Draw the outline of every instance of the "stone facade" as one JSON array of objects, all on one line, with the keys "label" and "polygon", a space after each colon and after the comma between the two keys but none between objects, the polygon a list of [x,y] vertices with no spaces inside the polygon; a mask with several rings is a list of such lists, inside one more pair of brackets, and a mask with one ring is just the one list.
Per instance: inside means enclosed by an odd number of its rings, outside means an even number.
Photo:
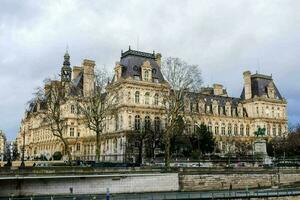
[{"label": "stone facade", "polygon": [[[238,141],[252,146],[255,137],[254,133],[258,127],[266,128],[266,140],[275,137],[281,137],[287,134],[287,102],[280,94],[271,76],[256,74],[247,71],[243,73],[244,88],[239,98],[230,97],[221,84],[215,84],[211,87],[205,87],[198,93],[190,93],[186,94],[184,112],[187,113],[186,121],[190,126],[190,131],[193,131],[193,127],[202,123],[206,124],[217,140],[220,153],[227,153],[236,150]],[[138,129],[148,120],[158,129],[164,129],[165,120],[162,99],[163,93],[168,91],[168,84],[161,73],[161,54],[139,52],[130,49],[121,54],[121,59],[116,64],[114,69],[115,73],[113,80],[107,85],[107,93],[117,90],[117,114],[107,119],[105,123],[105,127],[101,142],[101,160],[122,162],[125,158],[126,150],[126,132]],[[71,71],[69,60],[70,56],[66,55],[62,71],[65,75],[61,81],[67,81],[70,89],[70,94],[67,101],[62,105],[67,128],[66,137],[69,141],[73,157],[88,160],[95,160],[95,134],[87,128],[82,119],[76,113],[76,101],[89,95],[94,90],[94,72],[95,62],[90,60],[84,60],[82,66],[74,66]],[[31,158],[43,154],[50,157],[56,151],[62,151],[62,143],[52,135],[49,129],[43,122],[43,105],[38,102],[33,102],[21,123],[20,132],[17,139],[19,148],[22,144],[22,134],[25,133],[26,157]]]},{"label": "stone facade", "polygon": [[5,152],[6,150],[6,137],[3,131],[1,129],[0,131],[0,161],[3,161]]}]

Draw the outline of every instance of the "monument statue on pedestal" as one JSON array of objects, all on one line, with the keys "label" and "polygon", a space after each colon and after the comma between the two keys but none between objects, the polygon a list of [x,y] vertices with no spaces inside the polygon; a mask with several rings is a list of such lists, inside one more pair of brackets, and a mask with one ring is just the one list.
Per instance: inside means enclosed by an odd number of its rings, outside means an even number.
[{"label": "monument statue on pedestal", "polygon": [[265,132],[266,130],[265,128],[261,128],[259,127],[255,132],[256,138],[254,142],[254,154],[256,155],[260,155],[264,157],[267,156],[266,144],[266,140],[262,137],[265,136]]},{"label": "monument statue on pedestal", "polygon": [[266,129],[265,128],[261,128],[259,127],[255,133],[256,137],[256,138],[254,142],[254,155],[262,158],[263,160],[263,164],[271,164],[271,160],[269,156],[267,154],[266,144],[266,140],[264,138]]}]

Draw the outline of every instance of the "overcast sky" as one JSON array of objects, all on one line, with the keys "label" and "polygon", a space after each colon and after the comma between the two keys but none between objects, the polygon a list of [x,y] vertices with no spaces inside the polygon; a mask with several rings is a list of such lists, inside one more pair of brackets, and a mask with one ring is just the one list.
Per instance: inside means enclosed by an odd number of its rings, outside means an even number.
[{"label": "overcast sky", "polygon": [[180,57],[191,64],[198,64],[201,68],[205,85],[220,83],[226,87],[229,95],[238,97],[242,91],[243,83],[242,72],[246,70],[272,75],[279,90],[288,102],[289,122],[294,123],[300,122],[300,106],[296,103],[300,101],[300,55],[300,1],[263,0],[241,0],[219,1],[214,0],[176,1],[149,0],[145,1],[83,1],[68,0],[62,1],[38,1],[0,0],[0,127],[6,134],[9,140],[15,139],[27,103],[31,98],[35,88],[42,85],[44,79],[59,73],[63,60],[64,53],[68,44],[72,65],[78,65],[86,58],[95,60],[98,67],[105,67],[112,72],[115,61],[119,60],[121,49],[127,50],[129,44],[134,49],[150,52],[160,52],[164,56]]}]

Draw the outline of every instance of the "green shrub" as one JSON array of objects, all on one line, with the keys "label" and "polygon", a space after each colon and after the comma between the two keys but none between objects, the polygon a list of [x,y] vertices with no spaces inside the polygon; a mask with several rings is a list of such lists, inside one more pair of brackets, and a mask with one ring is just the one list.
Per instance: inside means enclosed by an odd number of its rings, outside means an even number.
[{"label": "green shrub", "polygon": [[53,160],[61,160],[62,156],[62,153],[57,151],[57,153],[56,151],[53,155]]}]

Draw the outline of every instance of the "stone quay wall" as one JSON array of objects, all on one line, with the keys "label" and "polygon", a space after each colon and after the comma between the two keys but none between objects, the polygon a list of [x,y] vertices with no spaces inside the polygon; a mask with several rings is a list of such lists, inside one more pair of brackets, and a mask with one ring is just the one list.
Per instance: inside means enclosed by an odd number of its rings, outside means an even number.
[{"label": "stone quay wall", "polygon": [[38,195],[69,194],[71,193],[76,194],[100,194],[106,193],[108,187],[109,188],[110,193],[131,193],[150,192],[173,191],[179,191],[178,177],[178,173],[163,173],[161,174],[133,174],[101,175],[66,176],[24,177],[16,177],[13,179],[6,179],[4,178],[0,179],[0,196]]},{"label": "stone quay wall", "polygon": [[270,187],[278,185],[278,181],[281,186],[294,185],[300,185],[300,173],[287,173],[289,174],[284,173],[274,174],[261,173],[241,174],[185,174],[179,175],[179,183],[181,191],[190,191],[213,190],[221,190],[236,189],[240,189]]}]

